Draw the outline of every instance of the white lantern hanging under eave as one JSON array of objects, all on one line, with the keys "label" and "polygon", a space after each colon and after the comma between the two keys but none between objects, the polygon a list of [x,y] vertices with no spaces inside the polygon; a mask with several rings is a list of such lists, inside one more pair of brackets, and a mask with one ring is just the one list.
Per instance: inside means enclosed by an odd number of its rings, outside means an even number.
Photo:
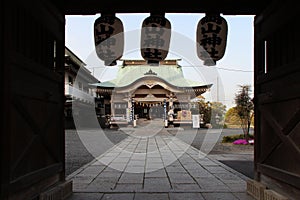
[{"label": "white lantern hanging under eave", "polygon": [[141,46],[141,54],[144,59],[148,61],[148,64],[159,64],[159,61],[162,61],[167,57],[169,48],[171,33],[171,25],[169,20],[165,18],[164,13],[151,13],[150,16],[145,19],[142,24],[141,39],[140,48]]},{"label": "white lantern hanging under eave", "polygon": [[117,64],[116,60],[118,60],[122,57],[124,49],[124,35],[123,31],[124,31],[123,25],[120,19],[116,17],[114,13],[103,13],[99,18],[95,20],[94,25],[94,40],[96,52],[97,56],[102,60],[103,60],[105,65],[108,66],[113,66]]},{"label": "white lantern hanging under eave", "polygon": [[207,14],[198,22],[196,38],[197,36],[197,54],[200,59],[204,61],[204,65],[210,66],[216,65],[216,61],[220,60],[224,55],[226,47],[227,37],[228,28],[226,20],[218,14]]}]

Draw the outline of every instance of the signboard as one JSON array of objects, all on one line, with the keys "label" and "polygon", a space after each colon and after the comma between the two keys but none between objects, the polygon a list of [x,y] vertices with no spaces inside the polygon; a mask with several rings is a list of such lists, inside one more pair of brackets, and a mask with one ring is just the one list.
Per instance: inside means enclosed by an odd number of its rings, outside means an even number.
[{"label": "signboard", "polygon": [[193,128],[200,128],[200,123],[199,125],[200,119],[199,115],[192,115]]}]

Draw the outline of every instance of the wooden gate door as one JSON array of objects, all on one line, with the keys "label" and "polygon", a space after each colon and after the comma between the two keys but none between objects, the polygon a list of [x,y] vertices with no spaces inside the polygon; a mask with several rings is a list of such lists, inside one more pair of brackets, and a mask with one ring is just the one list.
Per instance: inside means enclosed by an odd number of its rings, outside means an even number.
[{"label": "wooden gate door", "polygon": [[30,0],[14,4],[4,1],[5,8],[1,7],[1,29],[3,29],[1,53],[4,57],[1,68],[1,113],[3,121],[1,121],[1,199],[34,199],[38,198],[39,193],[64,180],[64,116],[63,112],[64,100],[64,15],[50,1]]},{"label": "wooden gate door", "polygon": [[255,162],[256,180],[260,181],[271,188],[275,188],[290,197],[300,197],[300,111],[300,36],[299,27],[300,23],[296,8],[291,1],[275,1],[278,3],[270,5],[261,15],[256,16],[255,21],[255,138]]}]

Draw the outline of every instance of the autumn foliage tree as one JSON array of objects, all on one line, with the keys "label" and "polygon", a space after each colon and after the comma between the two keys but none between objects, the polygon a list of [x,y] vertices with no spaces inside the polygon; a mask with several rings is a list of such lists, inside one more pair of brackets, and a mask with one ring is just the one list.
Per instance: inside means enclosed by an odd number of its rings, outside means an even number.
[{"label": "autumn foliage tree", "polygon": [[237,115],[237,111],[236,107],[233,107],[231,108],[226,112],[225,117],[225,123],[230,126],[232,125],[233,126],[240,126],[240,119],[238,113]]},{"label": "autumn foliage tree", "polygon": [[250,85],[240,85],[240,88],[238,92],[236,93],[235,100],[236,107],[235,108],[240,120],[241,126],[242,127],[245,139],[248,140],[249,138],[249,132],[252,119],[254,115],[254,106],[251,96],[250,98],[250,94],[251,90]]},{"label": "autumn foliage tree", "polygon": [[[236,107],[233,107],[229,109],[228,110],[225,115],[225,124],[229,126],[229,127],[233,127],[240,126],[240,118],[238,114],[237,109]],[[251,120],[251,125],[249,126],[254,126],[254,118],[253,116]]]}]

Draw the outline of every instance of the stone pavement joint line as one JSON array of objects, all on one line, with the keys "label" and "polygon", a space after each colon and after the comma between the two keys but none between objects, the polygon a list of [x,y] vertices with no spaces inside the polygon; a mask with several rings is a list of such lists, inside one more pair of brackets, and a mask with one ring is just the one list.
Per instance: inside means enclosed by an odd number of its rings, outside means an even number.
[{"label": "stone pavement joint line", "polygon": [[91,162],[76,171],[66,178],[73,181],[73,194],[69,200],[84,199],[185,199],[253,199],[246,193],[246,181],[248,178],[214,159],[204,155],[197,149],[183,142],[179,139],[167,133],[162,132],[150,137],[139,137],[136,135],[128,137]]}]

